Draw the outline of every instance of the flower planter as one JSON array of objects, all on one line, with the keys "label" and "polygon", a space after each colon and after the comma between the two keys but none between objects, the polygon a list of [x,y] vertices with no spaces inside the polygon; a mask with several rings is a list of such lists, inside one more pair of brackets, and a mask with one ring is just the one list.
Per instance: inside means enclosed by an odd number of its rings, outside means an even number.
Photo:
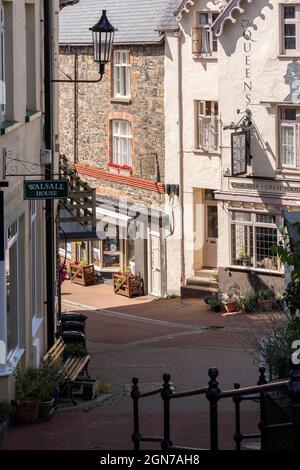
[{"label": "flower planter", "polygon": [[273,304],[273,299],[261,300],[259,298],[258,302],[261,309],[265,311],[269,311],[272,310]]},{"label": "flower planter", "polygon": [[140,275],[127,274],[123,273],[117,273],[113,275],[113,280],[114,292],[117,294],[126,296],[130,298],[134,296],[140,296],[144,295],[144,289],[143,280]]},{"label": "flower planter", "polygon": [[40,402],[39,405],[39,409],[38,416],[40,421],[46,422],[50,420],[55,410],[54,406],[55,400],[53,397],[50,401],[44,402]]}]

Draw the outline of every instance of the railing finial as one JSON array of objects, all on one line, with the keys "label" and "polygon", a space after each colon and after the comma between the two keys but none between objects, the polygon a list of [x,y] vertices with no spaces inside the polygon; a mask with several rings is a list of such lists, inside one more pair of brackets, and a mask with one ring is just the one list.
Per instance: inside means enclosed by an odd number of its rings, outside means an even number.
[{"label": "railing finial", "polygon": [[257,385],[262,385],[267,384],[266,375],[266,371],[265,367],[260,367],[259,370],[259,379],[257,383]]}]

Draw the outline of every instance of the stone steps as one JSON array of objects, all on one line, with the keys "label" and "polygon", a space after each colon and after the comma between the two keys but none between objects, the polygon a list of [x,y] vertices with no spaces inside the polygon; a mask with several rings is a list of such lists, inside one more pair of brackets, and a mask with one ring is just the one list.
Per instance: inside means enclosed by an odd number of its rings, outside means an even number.
[{"label": "stone steps", "polygon": [[216,271],[205,269],[195,272],[195,275],[187,279],[186,286],[182,286],[181,291],[181,298],[201,298],[208,295],[213,295],[218,293],[218,283],[212,278],[212,274]]}]

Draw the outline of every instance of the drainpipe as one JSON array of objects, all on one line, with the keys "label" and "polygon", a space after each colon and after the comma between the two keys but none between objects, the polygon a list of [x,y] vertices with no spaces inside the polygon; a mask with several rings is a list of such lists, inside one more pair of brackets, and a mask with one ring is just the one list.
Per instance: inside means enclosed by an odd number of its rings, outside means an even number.
[{"label": "drainpipe", "polygon": [[2,185],[0,181],[0,378],[11,374],[6,364],[7,358],[7,319],[6,296],[6,281],[5,258],[5,248],[6,242],[5,238],[4,211],[4,193],[1,189]]},{"label": "drainpipe", "polygon": [[[51,180],[53,171],[53,93],[51,81],[52,74],[52,3],[48,0],[44,0],[44,87],[45,101],[44,110],[45,114],[44,123],[44,130],[45,146],[47,150],[51,150],[51,162],[45,166],[45,180]],[[54,257],[54,205],[52,200],[46,200],[45,210],[46,244],[46,281],[47,329],[47,345],[48,349],[53,345],[55,333],[55,293],[54,286],[55,282]]]},{"label": "drainpipe", "polygon": [[181,30],[177,33],[178,55],[178,111],[179,121],[178,125],[179,131],[179,182],[180,192],[179,197],[181,209],[181,284],[184,285],[185,283],[185,238],[184,215],[184,160],[183,137],[183,92],[182,87],[183,83],[182,72],[182,32]]},{"label": "drainpipe", "polygon": [[74,158],[74,166],[78,161],[78,84],[76,81],[78,78],[78,53],[76,47],[74,49],[74,69],[75,73],[74,80],[75,80],[74,87]]}]

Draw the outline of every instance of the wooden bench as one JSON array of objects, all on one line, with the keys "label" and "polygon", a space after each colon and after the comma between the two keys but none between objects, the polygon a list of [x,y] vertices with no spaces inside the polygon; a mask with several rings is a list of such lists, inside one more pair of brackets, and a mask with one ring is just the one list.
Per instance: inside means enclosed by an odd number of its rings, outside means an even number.
[{"label": "wooden bench", "polygon": [[[88,366],[90,359],[90,354],[82,357],[68,357],[65,362],[63,362],[63,376],[61,381],[62,385],[68,387],[68,393],[71,400],[76,405],[73,395],[73,388],[76,382],[76,379],[86,373],[87,377],[90,378],[88,371]],[[63,355],[65,351],[66,346],[63,340],[60,337],[46,354],[43,359],[43,363],[50,364],[60,359],[64,360],[63,359]]]}]

